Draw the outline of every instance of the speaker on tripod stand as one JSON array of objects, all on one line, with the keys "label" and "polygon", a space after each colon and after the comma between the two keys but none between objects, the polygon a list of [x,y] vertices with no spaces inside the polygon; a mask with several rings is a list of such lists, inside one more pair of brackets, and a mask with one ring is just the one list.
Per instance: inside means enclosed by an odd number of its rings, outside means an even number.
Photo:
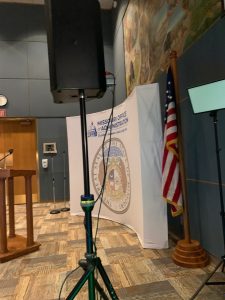
[{"label": "speaker on tripod stand", "polygon": [[95,300],[96,290],[102,299],[109,299],[105,292],[98,282],[94,275],[95,270],[98,270],[100,274],[111,299],[117,300],[118,298],[114,289],[110,281],[94,248],[92,228],[92,213],[95,203],[94,198],[90,191],[88,152],[86,115],[86,98],[91,98],[102,97],[106,89],[103,44],[101,28],[101,24],[100,5],[98,0],[45,0],[46,15],[50,73],[50,84],[55,103],[63,103],[79,101],[80,105],[82,146],[83,164],[84,194],[81,196],[80,203],[85,215],[84,219],[86,236],[86,249],[85,258],[79,261],[79,265],[83,268],[84,272],[80,279],[71,291],[69,295],[66,299],[74,299],[86,282],[88,282],[88,290],[89,300]]},{"label": "speaker on tripod stand", "polygon": [[79,101],[79,90],[85,90],[85,98],[101,98],[104,94],[106,87],[104,59],[103,44],[101,28],[101,18],[98,0],[69,0],[65,1],[59,0],[45,0],[45,4],[47,20],[47,27],[48,47],[50,70],[50,84],[55,103],[63,103]]}]

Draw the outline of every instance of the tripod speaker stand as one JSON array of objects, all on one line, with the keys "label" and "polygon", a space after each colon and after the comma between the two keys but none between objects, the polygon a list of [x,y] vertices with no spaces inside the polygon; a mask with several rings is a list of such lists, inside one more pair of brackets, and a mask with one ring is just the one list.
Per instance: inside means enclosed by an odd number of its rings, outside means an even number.
[{"label": "tripod speaker stand", "polygon": [[[223,240],[224,244],[224,252],[225,250],[225,219],[224,204],[223,200],[222,181],[221,173],[220,160],[220,156],[219,152],[220,152],[218,137],[217,122],[217,110],[210,112],[210,116],[213,118],[214,130],[215,139],[216,151],[217,164],[218,178],[219,185],[220,203],[220,210],[221,208],[220,214],[222,221]],[[195,299],[204,286],[205,285],[225,285],[225,282],[209,282],[209,280],[215,273],[219,268],[221,265],[222,267],[222,272],[224,272],[225,264],[225,253],[221,258],[220,262],[218,263],[212,273],[211,272],[205,280],[192,297],[191,300]]]},{"label": "tripod speaker stand", "polygon": [[74,299],[81,289],[88,280],[88,288],[89,300],[95,300],[96,290],[100,295],[101,299],[105,300],[109,299],[103,289],[95,278],[94,276],[94,272],[97,268],[100,274],[108,292],[110,299],[116,300],[120,298],[118,298],[114,289],[102,265],[100,258],[95,255],[93,248],[92,219],[91,214],[95,203],[94,197],[90,192],[89,172],[88,153],[87,131],[86,118],[85,99],[84,90],[79,90],[80,111],[81,125],[82,146],[83,166],[84,191],[84,195],[81,195],[81,206],[83,210],[85,215],[84,220],[84,224],[86,232],[86,248],[85,259],[80,260],[79,265],[84,269],[84,273],[80,279],[72,290],[69,295],[66,299]]}]

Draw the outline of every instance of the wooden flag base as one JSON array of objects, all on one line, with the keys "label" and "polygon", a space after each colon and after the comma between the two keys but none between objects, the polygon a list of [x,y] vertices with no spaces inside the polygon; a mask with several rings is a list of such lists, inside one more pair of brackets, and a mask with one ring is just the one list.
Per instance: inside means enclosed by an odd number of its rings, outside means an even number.
[{"label": "wooden flag base", "polygon": [[190,243],[185,240],[179,240],[172,255],[172,260],[173,258],[174,263],[182,267],[191,268],[201,268],[206,266],[209,262],[209,258],[207,254],[200,244],[197,240],[191,240],[191,242]]}]

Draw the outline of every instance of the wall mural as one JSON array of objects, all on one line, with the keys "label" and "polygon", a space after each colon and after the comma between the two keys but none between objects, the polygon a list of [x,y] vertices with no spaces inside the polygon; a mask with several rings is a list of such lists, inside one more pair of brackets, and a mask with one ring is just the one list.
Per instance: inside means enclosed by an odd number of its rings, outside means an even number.
[{"label": "wall mural", "polygon": [[176,50],[178,56],[196,40],[220,16],[221,12],[221,0],[140,0],[130,0],[123,21],[124,37],[125,59],[126,78],[127,94],[129,95],[135,86],[153,82],[157,77],[161,71],[165,71],[169,63],[168,58],[171,50]]}]

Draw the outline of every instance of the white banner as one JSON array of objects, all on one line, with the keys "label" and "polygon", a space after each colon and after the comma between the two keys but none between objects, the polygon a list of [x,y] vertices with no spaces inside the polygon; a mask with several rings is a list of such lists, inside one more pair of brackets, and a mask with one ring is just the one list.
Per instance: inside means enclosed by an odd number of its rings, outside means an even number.
[{"label": "white banner", "polygon": [[[110,153],[109,150],[109,134],[107,135],[104,150],[104,156],[106,161],[109,153],[108,165],[105,188],[102,206],[100,216],[126,225],[131,228],[136,232],[141,243],[144,248],[152,248],[159,249],[168,247],[167,209],[161,195],[161,164],[162,142],[162,131],[158,83],[136,87],[131,95],[120,105],[114,108]],[[108,110],[87,115],[88,144],[89,152],[90,184],[90,189],[96,200],[100,192],[104,174],[103,154],[102,145],[103,139],[107,125],[111,110]],[[71,214],[79,214],[83,213],[80,204],[80,196],[84,193],[83,182],[83,173],[82,150],[80,122],[80,117],[67,117],[67,125],[69,156],[70,190],[70,202]],[[93,212],[93,216],[97,216],[100,202],[99,200],[95,206]]]}]

